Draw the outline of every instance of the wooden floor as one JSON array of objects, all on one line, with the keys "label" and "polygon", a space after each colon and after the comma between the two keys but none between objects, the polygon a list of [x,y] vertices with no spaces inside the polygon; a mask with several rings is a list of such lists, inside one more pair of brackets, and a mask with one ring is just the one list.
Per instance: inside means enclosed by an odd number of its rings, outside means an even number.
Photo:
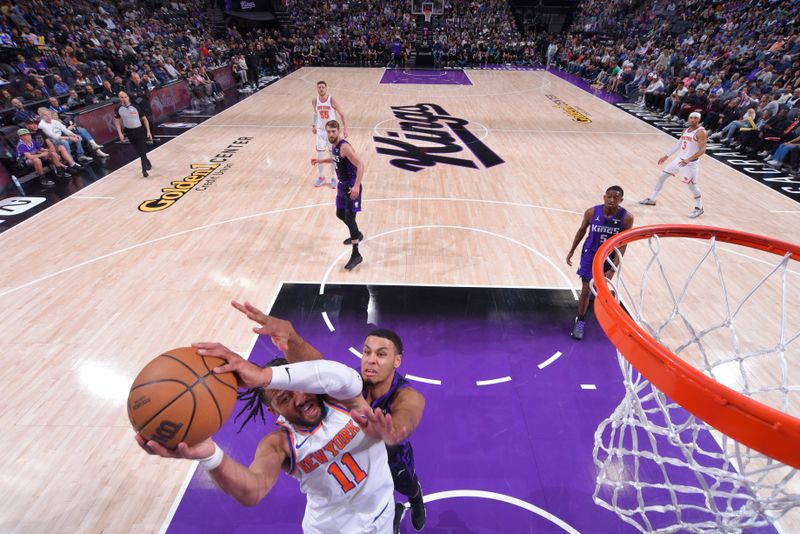
[{"label": "wooden floor", "polygon": [[[668,182],[656,208],[642,208],[635,202],[649,193],[659,170],[656,161],[675,141],[622,111],[545,72],[469,71],[473,86],[379,85],[382,70],[304,68],[151,152],[151,177],[142,179],[136,161],[0,236],[5,258],[0,278],[0,355],[0,447],[5,457],[0,484],[0,532],[152,532],[162,526],[190,464],[155,460],[137,449],[125,410],[128,388],[139,369],[162,350],[213,339],[244,353],[251,341],[250,325],[228,306],[230,299],[247,299],[267,307],[282,281],[364,282],[405,284],[578,287],[577,278],[564,260],[584,209],[600,202],[607,186],[620,184],[638,224],[689,222],[690,194],[679,181]],[[324,79],[347,115],[352,143],[366,163],[364,207],[358,221],[367,238],[360,248],[366,261],[353,272],[343,270],[349,250],[341,244],[347,229],[334,217],[334,191],[310,186],[314,177],[309,105],[318,79]],[[398,127],[389,107],[433,103],[470,122],[467,127],[506,162],[486,170],[438,165],[413,174],[388,164],[391,157],[376,153],[373,134]],[[696,223],[734,228],[797,241],[800,209],[796,203],[710,158],[703,158],[700,180],[707,212]],[[228,160],[231,168],[204,190],[197,187],[165,210],[147,213],[136,208],[144,201],[158,198],[162,190],[242,137],[253,138]],[[591,123],[577,122],[545,95],[552,95],[591,118]],[[746,274],[732,278],[732,286],[748,285],[748,259],[736,255]],[[788,277],[796,301],[800,285],[796,275]],[[765,297],[757,306],[774,309],[776,300]],[[753,314],[755,325],[775,314]],[[796,364],[790,370],[797,385],[800,372]],[[669,263],[681,269],[680,254]]]}]

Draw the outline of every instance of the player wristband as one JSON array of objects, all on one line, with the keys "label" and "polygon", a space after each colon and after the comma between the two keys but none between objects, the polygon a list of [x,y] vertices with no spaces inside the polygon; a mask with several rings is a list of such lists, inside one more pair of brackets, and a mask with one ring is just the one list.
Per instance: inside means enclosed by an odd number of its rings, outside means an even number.
[{"label": "player wristband", "polygon": [[200,463],[206,471],[211,471],[217,468],[221,463],[224,457],[224,451],[214,442],[214,452],[211,456],[199,460]]}]

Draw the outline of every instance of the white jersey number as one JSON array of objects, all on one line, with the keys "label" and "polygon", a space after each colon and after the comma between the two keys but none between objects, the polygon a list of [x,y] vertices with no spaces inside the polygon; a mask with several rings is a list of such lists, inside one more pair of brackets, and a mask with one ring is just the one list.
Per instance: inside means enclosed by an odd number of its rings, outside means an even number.
[{"label": "white jersey number", "polygon": [[353,477],[352,481],[349,479],[337,462],[332,462],[328,468],[327,471],[337,482],[345,494],[353,489],[365,479],[367,475],[359,465],[350,453],[345,453],[342,457],[340,461],[348,470]]}]

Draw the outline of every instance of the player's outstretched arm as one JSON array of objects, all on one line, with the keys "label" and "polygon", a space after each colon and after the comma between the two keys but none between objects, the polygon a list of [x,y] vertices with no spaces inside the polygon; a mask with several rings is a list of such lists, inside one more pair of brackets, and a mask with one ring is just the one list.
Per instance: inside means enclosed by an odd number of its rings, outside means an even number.
[{"label": "player's outstretched arm", "polygon": [[391,414],[384,414],[379,407],[373,412],[368,406],[367,409],[355,409],[351,410],[351,417],[361,428],[366,435],[374,439],[382,441],[388,445],[397,445],[408,439],[411,433],[407,427],[401,427],[395,424]]},{"label": "player's outstretched arm", "polygon": [[245,506],[254,506],[264,498],[273,487],[288,456],[287,451],[283,448],[286,440],[282,430],[278,430],[266,436],[258,446],[254,459],[249,467],[243,466],[227,455],[210,439],[191,447],[182,442],[177,449],[169,450],[152,440],[148,442],[140,435],[136,434],[136,442],[149,454],[169,458],[179,458],[199,460],[210,467],[209,475],[224,492]]},{"label": "player's outstretched arm", "polygon": [[369,410],[369,406],[362,395],[363,387],[363,381],[361,375],[355,370],[335,361],[315,360],[280,366],[272,367],[271,382],[264,387],[268,389],[280,389],[325,395],[331,400],[342,405],[348,409]]},{"label": "player's outstretched arm", "polygon": [[196,349],[198,354],[202,356],[210,356],[223,359],[226,362],[212,371],[217,374],[232,372],[235,374],[238,386],[244,388],[262,387],[270,383],[272,375],[272,368],[262,368],[246,360],[220,343],[214,342],[196,342],[191,345]]},{"label": "player's outstretched arm", "polygon": [[359,373],[353,369],[335,361],[323,360],[316,360],[267,368],[272,370],[270,382],[263,387],[267,389],[276,389],[326,395],[338,401],[348,401],[356,397],[360,397],[363,389],[363,382]]},{"label": "player's outstretched arm", "polygon": [[425,399],[423,395],[411,387],[405,387],[397,392],[392,403],[392,420],[395,427],[399,429],[406,429],[409,437],[415,431],[421,421],[425,405]]},{"label": "player's outstretched arm", "polygon": [[279,318],[267,315],[248,302],[240,303],[234,300],[230,305],[261,326],[252,328],[254,332],[263,335],[268,335],[276,347],[283,352],[290,363],[323,359],[323,355],[299,335],[290,322]]}]

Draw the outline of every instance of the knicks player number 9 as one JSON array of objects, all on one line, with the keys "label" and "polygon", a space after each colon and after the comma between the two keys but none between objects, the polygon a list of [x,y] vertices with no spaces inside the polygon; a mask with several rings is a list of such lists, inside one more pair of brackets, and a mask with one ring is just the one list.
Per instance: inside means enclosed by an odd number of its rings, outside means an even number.
[{"label": "knicks player number 9", "polygon": [[340,461],[344,465],[353,476],[353,482],[348,478],[338,463],[331,463],[326,471],[338,482],[344,493],[348,493],[366,478],[367,474],[360,467],[350,453],[345,453],[342,457]]}]

